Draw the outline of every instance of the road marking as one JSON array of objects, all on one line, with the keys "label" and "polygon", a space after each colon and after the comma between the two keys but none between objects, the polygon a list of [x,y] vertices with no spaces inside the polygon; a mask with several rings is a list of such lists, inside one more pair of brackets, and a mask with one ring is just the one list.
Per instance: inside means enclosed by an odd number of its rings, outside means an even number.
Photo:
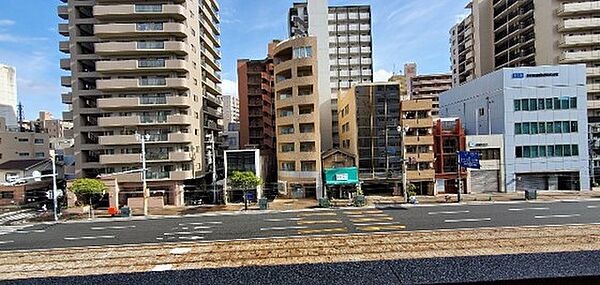
[{"label": "road marking", "polygon": [[172,248],[174,249],[170,250],[170,254],[179,255],[189,253],[191,250],[191,248]]},{"label": "road marking", "polygon": [[113,239],[116,237],[114,236],[85,236],[81,237],[65,237],[64,240],[74,241],[77,240],[86,240],[103,239]]},{"label": "road marking", "polygon": [[301,230],[297,232],[300,234],[304,234],[323,233],[342,232],[348,231],[347,230],[347,228],[343,227],[345,228],[333,228],[319,229]]},{"label": "road marking", "polygon": [[587,206],[587,208],[592,209],[599,208],[600,206],[596,205],[589,205],[591,206]]},{"label": "road marking", "polygon": [[199,229],[209,229],[212,227],[210,226],[196,226],[195,225],[194,230]]},{"label": "road marking", "polygon": [[351,215],[370,214],[376,214],[383,213],[383,211],[381,210],[368,210],[364,211],[348,211],[344,212],[344,214]]},{"label": "road marking", "polygon": [[210,224],[214,225],[221,224],[223,223],[220,221],[215,221],[211,222],[201,222],[185,223],[179,223],[179,226],[194,225],[203,225]]},{"label": "road marking", "polygon": [[373,231],[392,230],[401,230],[406,228],[406,226],[402,225],[390,225],[386,226],[374,226],[362,227],[358,227],[356,228],[362,231]]},{"label": "road marking", "polygon": [[443,222],[447,223],[451,223],[468,222],[472,222],[487,221],[491,221],[491,218],[475,218],[471,219],[462,219],[450,220],[446,220]]},{"label": "road marking", "polygon": [[8,240],[6,241],[0,241],[0,244],[4,244],[13,243],[15,242],[12,240]]},{"label": "road marking", "polygon": [[321,224],[340,224],[343,222],[339,220],[302,220],[297,222],[300,225],[304,225]]},{"label": "road marking", "polygon": [[356,223],[353,225],[358,227],[361,226],[373,226],[390,225],[398,225],[398,223],[394,222],[374,222],[372,223]]},{"label": "road marking", "polygon": [[192,231],[194,232],[188,231],[184,231],[186,232],[175,232],[171,233],[169,232],[162,234],[165,236],[183,235],[200,234],[209,234],[213,232],[211,231]]},{"label": "road marking", "polygon": [[322,216],[335,216],[338,214],[334,212],[323,212],[321,213],[318,212],[314,213],[303,213],[298,215],[298,216],[303,217]]},{"label": "road marking", "polygon": [[102,230],[119,229],[123,229],[134,228],[137,226],[133,225],[131,226],[118,226],[100,227],[92,227],[91,230]]},{"label": "road marking", "polygon": [[444,211],[432,212],[428,212],[429,215],[447,214],[454,214],[467,213],[471,212],[468,210],[465,210],[461,211]]},{"label": "road marking", "polygon": [[391,217],[379,217],[377,218],[365,218],[351,219],[351,221],[355,223],[368,222],[377,222],[390,221],[394,219]]},{"label": "road marking", "polygon": [[43,230],[38,230],[22,231],[17,231],[19,230],[15,231],[14,233],[21,234],[38,233],[43,233],[47,231]]},{"label": "road marking", "polygon": [[277,231],[290,230],[305,229],[308,227],[304,226],[290,226],[288,227],[274,227],[260,228],[261,231]]},{"label": "road marking", "polygon": [[348,215],[349,218],[355,218],[372,217],[389,217],[389,215],[382,213],[380,214],[362,214],[352,215]]},{"label": "road marking", "polygon": [[182,236],[178,237],[178,239],[183,240],[195,240],[204,239],[204,237],[200,236]]},{"label": "road marking", "polygon": [[551,208],[545,207],[539,207],[537,208],[512,208],[507,210],[512,211],[516,211],[533,210],[548,210]]},{"label": "road marking", "polygon": [[265,219],[265,221],[270,222],[275,222],[292,221],[298,221],[303,219],[301,218],[286,218],[284,219]]},{"label": "road marking", "polygon": [[581,215],[579,214],[559,214],[555,215],[539,216],[535,216],[536,219],[540,219],[557,218],[565,218],[578,217]]},{"label": "road marking", "polygon": [[157,265],[151,270],[153,271],[158,271],[156,272],[165,271],[171,270],[173,266],[170,264],[162,264],[161,265]]}]

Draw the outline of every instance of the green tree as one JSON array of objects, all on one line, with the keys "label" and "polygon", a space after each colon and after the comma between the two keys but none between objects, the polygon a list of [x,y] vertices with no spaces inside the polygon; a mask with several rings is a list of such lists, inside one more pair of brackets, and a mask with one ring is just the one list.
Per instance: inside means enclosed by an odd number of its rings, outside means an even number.
[{"label": "green tree", "polygon": [[412,183],[407,186],[408,189],[407,190],[408,197],[415,196],[418,194],[416,193],[417,187],[413,184]]},{"label": "green tree", "polygon": [[102,181],[97,179],[82,178],[74,181],[74,183],[68,189],[76,195],[78,202],[84,205],[89,205],[97,202],[101,199],[103,195],[108,189],[108,187]]},{"label": "green tree", "polygon": [[232,187],[238,189],[243,190],[244,194],[245,209],[247,210],[247,202],[246,195],[248,190],[254,189],[263,184],[263,182],[260,178],[256,176],[254,172],[248,171],[241,172],[235,170],[230,178]]}]

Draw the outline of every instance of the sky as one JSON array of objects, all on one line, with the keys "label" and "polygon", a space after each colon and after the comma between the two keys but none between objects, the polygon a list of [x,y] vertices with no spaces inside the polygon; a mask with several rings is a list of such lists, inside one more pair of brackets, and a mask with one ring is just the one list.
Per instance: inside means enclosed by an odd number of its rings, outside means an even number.
[{"label": "sky", "polygon": [[[449,29],[468,13],[464,8],[468,0],[329,0],[329,5],[370,4],[372,8],[373,52],[375,80],[386,80],[394,73],[400,73],[407,62],[417,62],[419,74],[450,72],[449,49]],[[35,119],[39,110],[51,111],[58,119],[67,106],[62,104],[60,94],[69,90],[60,86],[60,76],[69,74],[59,68],[59,59],[69,57],[58,50],[58,42],[66,39],[57,33],[57,25],[64,21],[57,16],[57,8],[62,2],[55,0],[1,0],[0,19],[0,63],[11,65],[17,68],[18,97],[24,106],[26,119]],[[274,39],[287,39],[287,12],[294,0],[218,0],[221,7],[223,86],[224,94],[237,95],[236,61],[243,58],[260,59],[265,57],[268,42]]]}]

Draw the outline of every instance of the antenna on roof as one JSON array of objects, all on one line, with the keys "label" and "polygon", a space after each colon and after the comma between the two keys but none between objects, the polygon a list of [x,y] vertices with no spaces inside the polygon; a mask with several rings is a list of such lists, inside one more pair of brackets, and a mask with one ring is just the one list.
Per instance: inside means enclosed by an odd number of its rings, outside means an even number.
[{"label": "antenna on roof", "polygon": [[19,127],[19,132],[23,132],[24,131],[23,124],[24,119],[23,110],[23,105],[20,101],[17,106],[17,112]]}]

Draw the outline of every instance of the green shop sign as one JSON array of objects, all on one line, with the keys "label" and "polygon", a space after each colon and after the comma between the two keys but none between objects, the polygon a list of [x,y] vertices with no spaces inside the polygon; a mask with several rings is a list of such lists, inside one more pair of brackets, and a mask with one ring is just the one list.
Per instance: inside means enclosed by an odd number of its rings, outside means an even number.
[{"label": "green shop sign", "polygon": [[358,175],[358,171],[357,167],[351,167],[347,168],[341,168],[325,169],[325,173],[326,185],[330,186],[333,185],[355,185],[359,184]]}]

